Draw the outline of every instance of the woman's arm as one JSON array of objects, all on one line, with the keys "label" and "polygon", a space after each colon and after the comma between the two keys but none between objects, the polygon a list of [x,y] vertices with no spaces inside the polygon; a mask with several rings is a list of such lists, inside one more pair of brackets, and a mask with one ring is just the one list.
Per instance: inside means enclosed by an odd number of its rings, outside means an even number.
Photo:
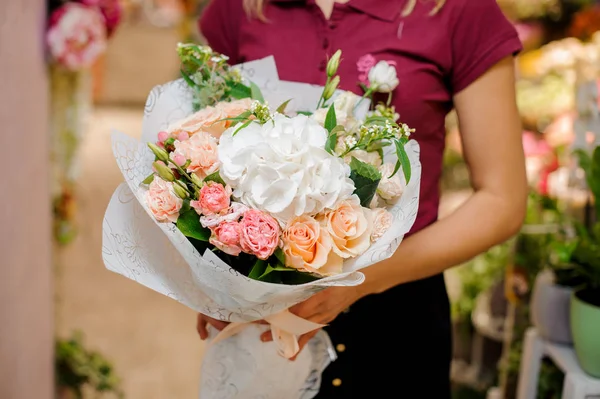
[{"label": "woman's arm", "polygon": [[463,262],[510,238],[520,228],[526,212],[527,186],[520,120],[515,100],[515,77],[512,57],[507,57],[454,97],[455,106],[458,115],[465,157],[470,173],[474,193],[463,205],[452,214],[404,240],[394,255],[387,260],[363,270],[367,280],[359,289],[359,296],[382,292],[394,286],[434,275]]}]

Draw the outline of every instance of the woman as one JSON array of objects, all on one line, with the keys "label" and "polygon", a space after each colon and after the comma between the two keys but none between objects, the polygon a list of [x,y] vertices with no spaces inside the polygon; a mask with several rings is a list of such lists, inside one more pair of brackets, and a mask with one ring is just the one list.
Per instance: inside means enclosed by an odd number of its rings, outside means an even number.
[{"label": "woman", "polygon": [[[517,34],[493,0],[237,0],[214,0],[206,9],[200,22],[201,30],[213,49],[229,56],[233,64],[274,55],[281,79],[324,84],[327,56],[340,48],[344,57],[340,67],[341,88],[358,92],[359,60],[368,55],[395,63],[400,83],[394,94],[393,103],[403,122],[416,129],[414,136],[421,146],[422,173],[420,207],[416,222],[410,234],[391,258],[365,270],[366,282],[358,287],[335,287],[323,291],[291,309],[299,316],[326,325],[339,357],[325,372],[318,398],[412,398],[437,399],[450,398],[451,330],[448,299],[442,271],[465,261],[510,237],[518,231],[525,214],[526,182],[519,116],[515,103],[513,55],[522,49]],[[474,192],[468,201],[450,216],[438,221],[439,185],[445,139],[445,117],[452,108],[456,109],[460,123],[464,153],[469,166]],[[224,324],[199,314],[198,329],[202,338],[206,338],[206,322],[222,329]],[[313,334],[299,338],[303,347]],[[270,340],[268,332],[261,339]]]}]

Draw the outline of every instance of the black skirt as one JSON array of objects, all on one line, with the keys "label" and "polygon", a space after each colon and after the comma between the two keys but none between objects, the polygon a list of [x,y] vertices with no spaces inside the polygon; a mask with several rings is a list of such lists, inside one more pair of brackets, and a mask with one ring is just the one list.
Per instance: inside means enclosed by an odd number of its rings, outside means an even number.
[{"label": "black skirt", "polygon": [[354,398],[377,399],[450,399],[450,365],[452,353],[450,310],[443,274],[430,278],[398,286],[381,294],[365,297],[340,316],[326,328],[339,357],[324,372],[319,393],[315,399],[350,399]]}]

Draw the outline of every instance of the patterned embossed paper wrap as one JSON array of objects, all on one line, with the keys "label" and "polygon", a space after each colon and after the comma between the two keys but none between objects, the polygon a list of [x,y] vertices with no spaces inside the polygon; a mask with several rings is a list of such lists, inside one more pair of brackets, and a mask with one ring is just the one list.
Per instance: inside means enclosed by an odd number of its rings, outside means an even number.
[{"label": "patterned embossed paper wrap", "polygon": [[[388,209],[395,219],[392,227],[362,255],[345,263],[344,273],[305,284],[292,286],[267,283],[250,279],[231,268],[210,251],[200,254],[173,224],[156,222],[147,209],[143,197],[146,188],[139,184],[151,173],[152,154],[145,143],[156,140],[157,132],[192,113],[190,93],[182,79],[153,88],[147,100],[141,142],[117,131],[113,134],[112,141],[114,154],[125,181],[115,192],[108,206],[103,225],[103,258],[107,268],[174,299],[197,311],[219,319],[234,322],[245,322],[258,320],[286,309],[328,286],[359,285],[365,278],[359,270],[391,256],[415,221],[418,207],[421,166],[419,162],[419,145],[411,140],[406,146],[412,167],[412,177],[400,200]],[[207,349],[202,370],[201,399],[277,399],[312,398],[318,389],[320,374],[330,360],[329,340],[324,332],[320,332],[306,350],[302,351],[294,363],[281,358],[272,345],[261,343],[257,337],[262,326],[255,325],[234,336]],[[305,110],[318,101],[322,88],[311,85],[279,81],[273,59],[268,58],[239,66],[242,74],[260,87],[267,102],[274,105],[293,97],[292,110]],[[386,161],[394,161],[394,153],[385,153]]]}]

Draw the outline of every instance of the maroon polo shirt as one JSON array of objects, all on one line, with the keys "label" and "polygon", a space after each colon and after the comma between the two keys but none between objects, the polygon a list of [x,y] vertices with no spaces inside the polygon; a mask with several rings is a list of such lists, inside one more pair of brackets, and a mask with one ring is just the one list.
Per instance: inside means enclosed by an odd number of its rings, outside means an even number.
[{"label": "maroon polo shirt", "polygon": [[[326,19],[314,0],[267,0],[265,12],[268,22],[247,18],[243,10],[242,0],[214,0],[206,9],[200,21],[200,29],[212,48],[230,57],[233,64],[262,58],[270,55],[274,56],[281,79],[318,84],[324,84],[327,58],[339,48],[343,51],[343,59],[338,72],[341,78],[341,88],[361,93],[357,84],[360,73],[356,62],[364,55],[371,54],[378,60],[386,60],[395,62],[400,83],[394,93],[393,104],[401,116],[401,120],[417,130],[413,136],[421,145],[422,176],[420,208],[413,232],[421,229],[437,220],[440,192],[439,186],[445,143],[445,117],[453,107],[453,96],[468,86],[502,58],[520,51],[521,45],[515,30],[502,13],[494,0],[448,0],[438,15],[429,16],[433,1],[418,1],[414,12],[405,18],[400,14],[407,0],[351,0],[345,4],[336,4],[330,19]],[[484,126],[479,134],[485,134]]]}]

